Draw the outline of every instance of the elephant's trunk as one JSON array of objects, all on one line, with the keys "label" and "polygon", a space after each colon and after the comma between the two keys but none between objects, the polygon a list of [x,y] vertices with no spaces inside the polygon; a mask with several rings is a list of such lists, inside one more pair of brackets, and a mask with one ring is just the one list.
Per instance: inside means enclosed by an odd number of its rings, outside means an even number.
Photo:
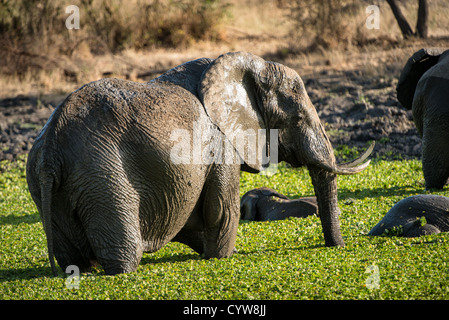
[{"label": "elephant's trunk", "polygon": [[332,147],[329,140],[322,127],[322,131],[323,143],[320,144],[321,148],[317,149],[321,152],[314,152],[316,157],[313,162],[309,162],[308,167],[312,180],[318,205],[319,216],[320,216],[326,246],[344,246],[344,242],[340,232],[340,225],[339,220],[340,210],[338,206],[337,174],[354,174],[362,171],[369,165],[369,161],[364,162],[371,153],[374,147],[374,143],[368,148],[366,152],[357,159],[349,163],[338,165],[336,162]]},{"label": "elephant's trunk", "polygon": [[337,189],[337,175],[322,169],[314,165],[307,166],[312,179],[312,180],[318,205],[318,209],[326,246],[344,246],[344,242],[340,232],[340,227],[339,218],[340,210],[338,206]]}]

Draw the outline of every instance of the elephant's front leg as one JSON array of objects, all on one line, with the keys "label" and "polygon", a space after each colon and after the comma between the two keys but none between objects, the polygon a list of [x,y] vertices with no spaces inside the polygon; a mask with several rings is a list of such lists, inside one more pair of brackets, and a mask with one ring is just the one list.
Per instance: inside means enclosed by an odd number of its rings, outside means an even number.
[{"label": "elephant's front leg", "polygon": [[214,165],[208,178],[205,187],[203,197],[204,245],[204,252],[205,258],[219,258],[230,257],[234,251],[239,218],[239,179],[240,165]]},{"label": "elephant's front leg", "polygon": [[447,147],[449,143],[449,126],[446,119],[441,118],[444,120],[431,122],[426,120],[423,135],[423,145],[422,156],[423,172],[426,184],[426,189],[433,189],[431,188],[441,189],[448,183],[449,173],[449,151]]}]

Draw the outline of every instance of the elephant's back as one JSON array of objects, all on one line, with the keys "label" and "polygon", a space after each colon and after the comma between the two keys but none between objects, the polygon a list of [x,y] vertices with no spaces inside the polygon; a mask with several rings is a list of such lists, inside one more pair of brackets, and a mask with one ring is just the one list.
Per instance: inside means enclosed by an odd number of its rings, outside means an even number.
[{"label": "elephant's back", "polygon": [[206,176],[207,166],[188,163],[178,164],[172,161],[171,152],[177,141],[171,138],[174,130],[179,129],[189,133],[193,130],[194,123],[205,116],[201,103],[193,94],[178,86],[171,84],[148,83],[144,84],[115,79],[104,79],[86,85],[71,94],[57,109],[42,139],[55,139],[64,168],[58,195],[70,202],[65,207],[80,206],[77,213],[91,210],[87,204],[108,208],[119,203],[124,206],[123,211],[137,210],[142,239],[147,250],[155,250],[172,239],[182,227],[193,210],[200,195]]},{"label": "elephant's back", "polygon": [[449,105],[448,101],[449,97],[449,51],[440,57],[440,59],[438,63],[425,72],[418,82],[415,93],[413,109],[425,108],[425,111],[423,110],[427,116],[431,115],[438,116],[449,116]]},{"label": "elephant's back", "polygon": [[[153,170],[169,171],[176,172],[179,168],[174,168],[171,155],[178,142],[176,132],[185,132],[193,141],[192,133],[197,122],[207,119],[204,109],[198,99],[188,91],[176,85],[166,83],[162,84],[156,82],[139,83],[117,79],[103,79],[85,85],[70,95],[55,111],[43,139],[55,140],[62,157],[62,161],[68,171],[91,168],[95,171],[114,170],[109,168],[129,168],[130,172],[149,167]],[[130,173],[130,179],[134,174]]]},{"label": "elephant's back", "polygon": [[169,125],[179,126],[186,121],[192,122],[199,117],[201,104],[197,98],[188,91],[178,86],[167,83],[161,84],[156,82],[140,83],[118,79],[102,79],[85,85],[74,92],[59,107],[61,116],[54,120],[59,124],[59,130],[68,130],[72,127],[79,125],[89,130],[100,131],[113,131],[117,135],[136,125],[147,126],[153,128],[166,127],[173,128]]},{"label": "elephant's back", "polygon": [[97,152],[113,152],[117,153],[120,146],[124,146],[128,143],[141,145],[152,144],[157,152],[168,152],[173,145],[170,137],[177,128],[191,130],[195,122],[205,114],[201,104],[195,96],[186,90],[178,86],[170,84],[146,83],[139,83],[117,79],[102,79],[85,85],[74,92],[57,108],[40,135],[41,140],[53,140],[70,163],[70,157],[79,158],[86,152],[90,154]]}]

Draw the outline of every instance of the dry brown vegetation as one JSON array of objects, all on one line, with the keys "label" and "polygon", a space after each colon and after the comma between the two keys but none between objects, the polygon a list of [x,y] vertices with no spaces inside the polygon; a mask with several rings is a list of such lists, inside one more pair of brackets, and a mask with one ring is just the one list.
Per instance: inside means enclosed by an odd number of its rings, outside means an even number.
[{"label": "dry brown vegetation", "polygon": [[[188,60],[200,57],[215,57],[223,52],[242,50],[249,51],[269,59],[279,61],[296,68],[301,75],[317,73],[324,69],[331,70],[357,70],[364,76],[396,77],[406,58],[415,50],[423,46],[447,46],[447,41],[443,39],[449,35],[449,3],[444,0],[430,1],[429,40],[404,40],[388,5],[384,0],[366,1],[344,0],[296,1],[274,0],[135,0],[123,2],[118,0],[21,0],[13,1],[1,0],[0,5],[0,49],[1,97],[12,97],[18,94],[35,95],[70,92],[83,83],[108,76],[121,77],[139,81],[144,81],[173,66]],[[380,30],[368,30],[365,26],[366,14],[365,9],[370,3],[380,6]],[[80,9],[80,29],[67,30],[65,20],[70,15],[64,12],[67,5],[76,4]],[[418,1],[400,1],[403,11],[411,21],[416,20]]]}]

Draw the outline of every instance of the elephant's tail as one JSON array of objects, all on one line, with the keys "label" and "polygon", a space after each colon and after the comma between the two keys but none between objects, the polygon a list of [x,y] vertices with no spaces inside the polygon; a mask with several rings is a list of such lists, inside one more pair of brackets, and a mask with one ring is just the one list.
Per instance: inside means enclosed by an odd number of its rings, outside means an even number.
[{"label": "elephant's tail", "polygon": [[48,254],[52,271],[55,277],[57,276],[57,272],[54,259],[54,252],[52,228],[52,209],[51,211],[52,203],[52,193],[54,182],[54,177],[50,174],[41,174],[40,179],[41,192],[42,210],[42,217],[44,230],[46,234],[47,242]]}]

